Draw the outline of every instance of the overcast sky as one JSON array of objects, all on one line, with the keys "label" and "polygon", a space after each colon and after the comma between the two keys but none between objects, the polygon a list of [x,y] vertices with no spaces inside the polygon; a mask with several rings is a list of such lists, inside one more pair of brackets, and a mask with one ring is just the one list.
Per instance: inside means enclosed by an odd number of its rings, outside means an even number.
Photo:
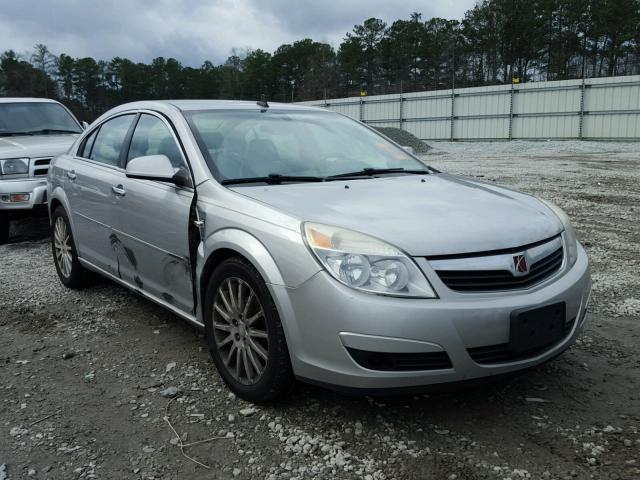
[{"label": "overcast sky", "polygon": [[127,57],[135,61],[148,61],[157,56],[174,57],[186,65],[198,66],[206,59],[220,64],[229,56],[231,49],[260,48],[271,52],[280,45],[307,37],[337,46],[346,32],[368,17],[378,17],[388,22],[401,18],[407,19],[413,11],[421,12],[424,18],[435,16],[460,19],[466,10],[473,6],[473,0],[204,0],[0,0],[0,50],[13,49],[19,53],[29,52],[36,43],[44,43],[56,54],[63,52],[75,57],[88,56],[108,60],[116,56]]}]

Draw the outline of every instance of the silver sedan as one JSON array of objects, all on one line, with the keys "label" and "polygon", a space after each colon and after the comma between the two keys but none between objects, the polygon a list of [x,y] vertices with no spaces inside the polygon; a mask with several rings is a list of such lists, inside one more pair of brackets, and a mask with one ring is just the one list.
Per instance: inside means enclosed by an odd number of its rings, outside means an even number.
[{"label": "silver sedan", "polygon": [[217,369],[229,388],[245,399],[263,403],[286,391],[296,378],[329,387],[371,393],[481,378],[525,369],[555,357],[571,345],[583,329],[591,288],[588,259],[563,211],[548,202],[495,185],[441,173],[367,126],[341,115],[316,108],[260,102],[166,101],[125,104],[106,113],[87,128],[68,153],[54,159],[48,178],[53,255],[61,282],[72,289],[86,286],[97,271],[205,329],[208,346]]}]

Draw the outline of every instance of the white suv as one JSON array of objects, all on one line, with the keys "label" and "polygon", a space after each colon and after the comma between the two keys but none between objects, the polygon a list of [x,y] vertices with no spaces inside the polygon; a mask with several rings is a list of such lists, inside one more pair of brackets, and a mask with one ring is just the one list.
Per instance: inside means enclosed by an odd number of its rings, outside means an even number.
[{"label": "white suv", "polygon": [[58,102],[48,99],[24,98],[0,98],[0,245],[8,240],[10,218],[29,213],[35,208],[46,203],[46,178],[52,157],[66,152],[83,129],[83,125],[75,118],[71,112]]}]

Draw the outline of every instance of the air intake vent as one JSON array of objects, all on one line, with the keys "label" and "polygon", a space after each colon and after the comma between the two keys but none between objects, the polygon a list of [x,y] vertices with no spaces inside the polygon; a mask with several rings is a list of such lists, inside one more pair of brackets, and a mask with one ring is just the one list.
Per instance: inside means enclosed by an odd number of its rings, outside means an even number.
[{"label": "air intake vent", "polygon": [[453,367],[447,352],[409,353],[396,353],[376,352],[347,348],[347,350],[354,360],[363,367],[371,370],[388,371],[407,371],[430,370],[449,369]]}]

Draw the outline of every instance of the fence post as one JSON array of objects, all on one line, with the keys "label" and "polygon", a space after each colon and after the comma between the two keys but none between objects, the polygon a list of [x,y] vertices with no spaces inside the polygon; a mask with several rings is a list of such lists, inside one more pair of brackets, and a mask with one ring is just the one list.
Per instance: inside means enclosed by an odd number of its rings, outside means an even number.
[{"label": "fence post", "polygon": [[578,137],[581,141],[583,138],[583,129],[584,111],[585,89],[585,79],[583,75],[581,86],[580,101],[579,124],[579,128]]},{"label": "fence post", "polygon": [[364,111],[364,101],[362,97],[360,97],[359,102],[359,120],[362,122],[364,122],[364,115],[363,117]]},{"label": "fence post", "polygon": [[399,112],[399,127],[402,131],[403,129],[403,101],[404,103],[403,94],[403,84],[401,79],[400,83]]},{"label": "fence post", "polygon": [[450,141],[454,141],[454,122],[455,116],[454,118],[455,109],[454,111],[455,105],[455,87],[452,83],[451,102],[451,106],[450,127]]},{"label": "fence post", "polygon": [[509,104],[509,114],[508,135],[508,141],[512,140],[512,136],[513,116],[514,92],[515,92],[513,83],[511,83],[510,95]]}]

